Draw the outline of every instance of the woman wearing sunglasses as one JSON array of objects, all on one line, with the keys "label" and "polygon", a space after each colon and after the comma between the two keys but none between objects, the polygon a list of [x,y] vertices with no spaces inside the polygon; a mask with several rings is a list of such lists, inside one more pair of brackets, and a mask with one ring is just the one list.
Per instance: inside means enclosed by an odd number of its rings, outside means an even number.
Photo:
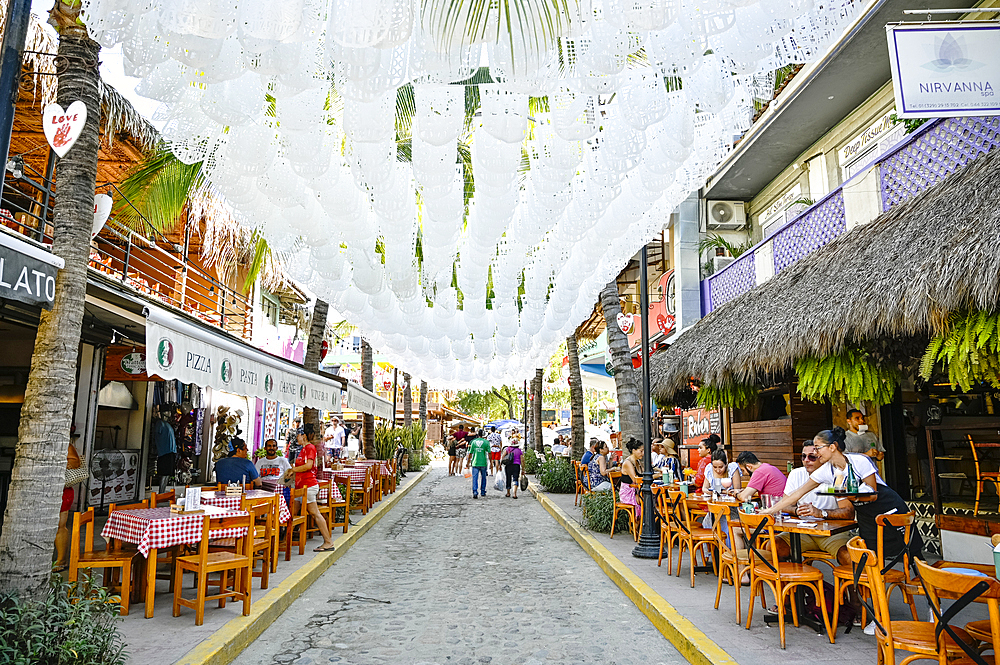
[{"label": "woman wearing sunglasses", "polygon": [[[875,520],[878,515],[889,513],[907,513],[909,509],[901,497],[884,482],[870,458],[862,454],[845,453],[845,430],[837,427],[820,432],[813,440],[816,456],[821,464],[797,490],[787,495],[775,505],[761,512],[772,515],[797,503],[808,493],[821,485],[833,485],[847,474],[847,464],[851,465],[860,481],[859,488],[869,496],[853,499],[859,534],[869,549],[877,550],[877,528]],[[890,560],[904,547],[903,534],[894,529],[886,529],[884,536],[884,550],[886,558]],[[911,532],[913,539],[910,556],[921,556],[923,544],[918,532],[914,528]]]}]

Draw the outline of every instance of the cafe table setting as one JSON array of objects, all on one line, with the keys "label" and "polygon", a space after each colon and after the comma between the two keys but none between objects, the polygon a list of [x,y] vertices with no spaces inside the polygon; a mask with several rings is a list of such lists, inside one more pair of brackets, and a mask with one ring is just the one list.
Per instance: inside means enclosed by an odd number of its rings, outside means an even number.
[{"label": "cafe table setting", "polygon": [[[234,510],[239,510],[243,498],[250,500],[272,498],[276,494],[265,490],[246,490],[242,495],[229,495],[224,491],[210,491],[201,493],[201,503],[212,506]],[[287,523],[291,515],[283,494],[278,492],[278,519],[281,524]]]}]

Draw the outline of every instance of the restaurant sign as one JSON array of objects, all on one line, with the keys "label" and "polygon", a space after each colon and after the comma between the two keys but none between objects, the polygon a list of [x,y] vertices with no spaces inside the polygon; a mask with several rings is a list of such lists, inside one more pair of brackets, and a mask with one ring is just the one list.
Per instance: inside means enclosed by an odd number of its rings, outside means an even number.
[{"label": "restaurant sign", "polygon": [[158,308],[146,307],[147,371],[164,379],[172,379],[241,395],[273,400],[318,409],[339,411],[341,407],[341,391],[339,383],[309,373],[286,362],[199,328]]},{"label": "restaurant sign", "polygon": [[146,356],[143,347],[123,346],[116,346],[107,348],[103,381],[145,381],[149,380],[146,370]]},{"label": "restaurant sign", "polygon": [[722,429],[721,416],[718,410],[695,409],[682,412],[681,424],[683,440],[682,445],[697,446],[701,440],[712,434],[722,435]]},{"label": "restaurant sign", "polygon": [[1000,24],[963,24],[940,22],[918,24],[891,24],[886,27],[897,115],[905,118],[930,117],[980,116],[1000,112]]},{"label": "restaurant sign", "polygon": [[56,271],[64,265],[63,260],[42,249],[1,232],[0,234],[0,299],[14,300],[48,309],[52,308],[55,295]]}]

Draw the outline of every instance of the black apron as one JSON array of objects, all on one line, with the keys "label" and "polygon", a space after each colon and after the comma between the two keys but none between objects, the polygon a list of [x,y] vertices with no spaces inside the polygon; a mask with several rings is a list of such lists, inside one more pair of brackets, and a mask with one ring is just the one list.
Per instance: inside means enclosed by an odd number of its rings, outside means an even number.
[{"label": "black apron", "polygon": [[[883,484],[877,484],[877,499],[870,502],[854,503],[859,534],[871,551],[877,552],[878,532],[876,517],[889,512],[895,509],[896,514],[904,514],[910,511],[905,502],[894,490]],[[903,530],[890,527],[885,528],[883,536],[884,540],[884,556],[887,562],[892,560],[905,546]],[[914,523],[911,527],[911,542],[910,557],[922,557],[923,541]]]}]

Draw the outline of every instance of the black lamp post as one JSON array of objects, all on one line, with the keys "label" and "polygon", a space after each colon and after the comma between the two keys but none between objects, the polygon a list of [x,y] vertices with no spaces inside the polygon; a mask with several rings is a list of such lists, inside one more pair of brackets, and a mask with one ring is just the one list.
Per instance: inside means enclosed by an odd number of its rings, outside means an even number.
[{"label": "black lamp post", "polygon": [[642,368],[642,393],[643,443],[644,457],[642,483],[640,494],[642,501],[642,532],[638,543],[632,551],[633,556],[640,558],[658,558],[660,537],[659,526],[655,521],[652,488],[651,441],[652,436],[651,425],[649,353],[649,328],[648,323],[649,301],[647,278],[648,263],[647,258],[647,249],[645,245],[641,248],[639,285],[640,297],[641,352]]},{"label": "black lamp post", "polygon": [[31,0],[11,0],[8,7],[3,36],[0,46],[0,152],[1,164],[6,165],[9,151],[19,81],[22,71],[22,59],[30,17]]}]

